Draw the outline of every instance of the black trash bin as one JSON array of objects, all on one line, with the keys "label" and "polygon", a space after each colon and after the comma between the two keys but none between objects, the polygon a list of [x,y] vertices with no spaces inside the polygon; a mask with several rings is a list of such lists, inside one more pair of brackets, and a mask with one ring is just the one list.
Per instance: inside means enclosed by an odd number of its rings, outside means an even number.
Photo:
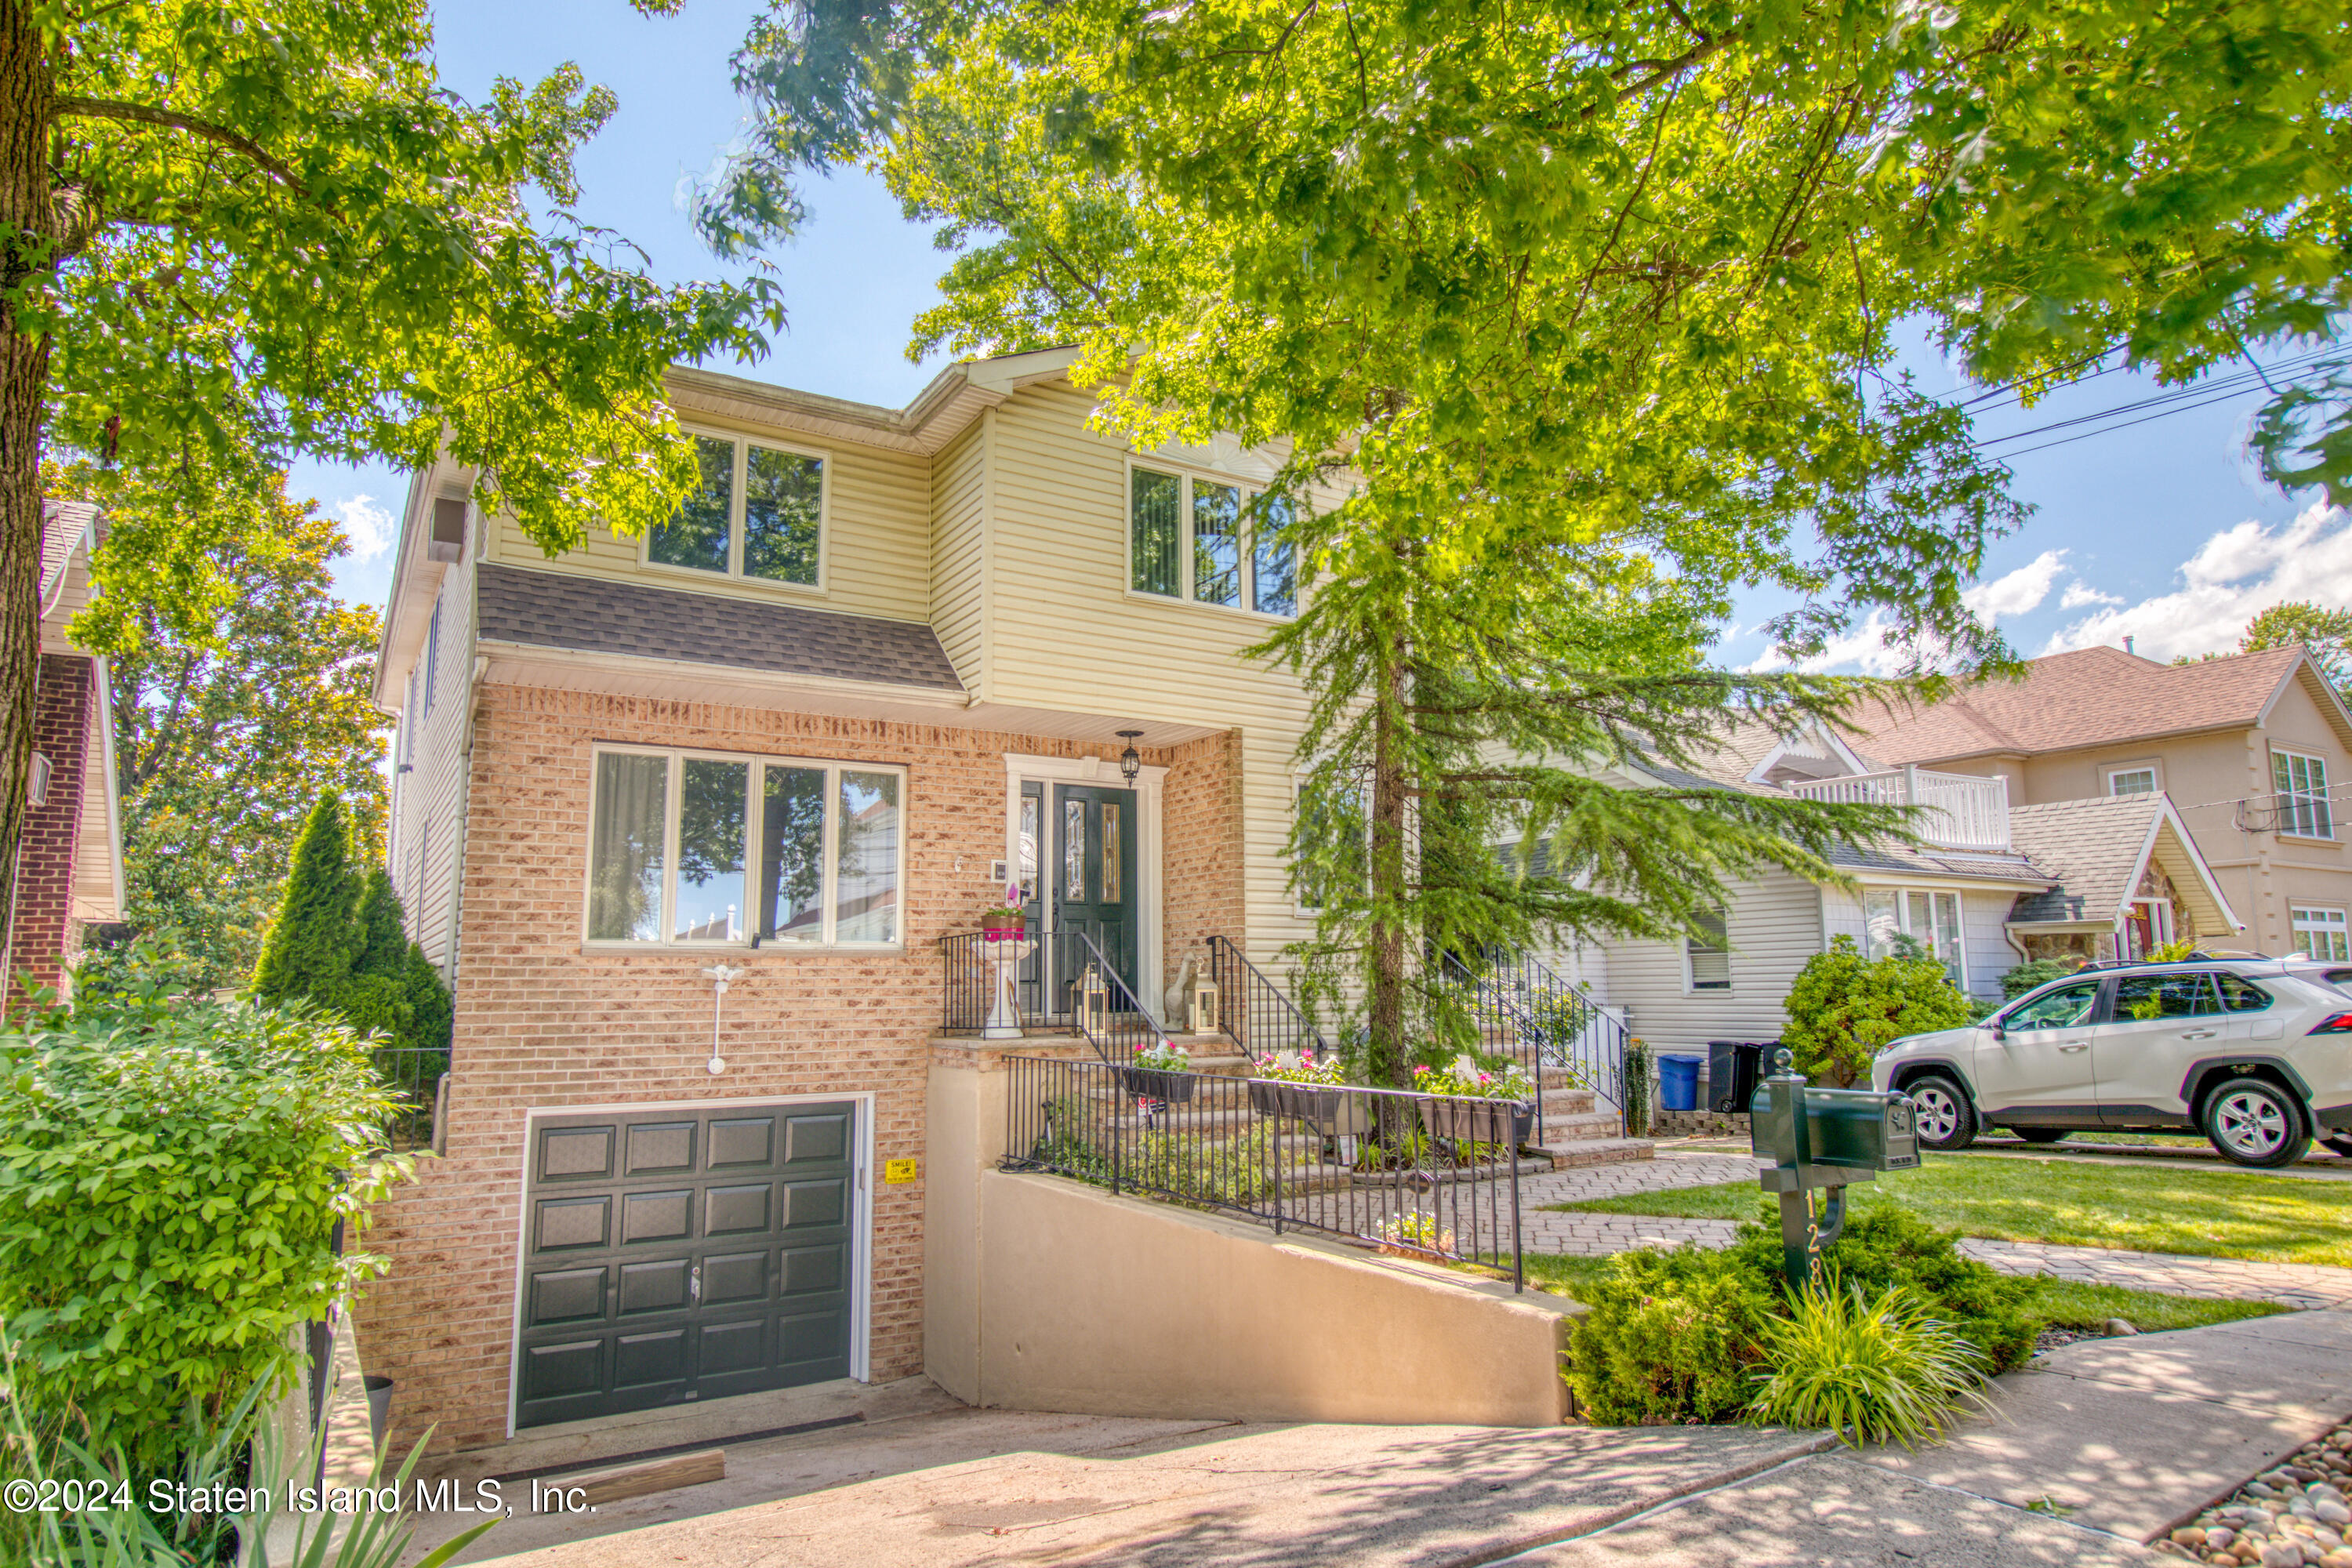
[{"label": "black trash bin", "polygon": [[1760,1080],[1768,1044],[1752,1042],[1709,1041],[1707,1110],[1717,1114],[1748,1113]]}]

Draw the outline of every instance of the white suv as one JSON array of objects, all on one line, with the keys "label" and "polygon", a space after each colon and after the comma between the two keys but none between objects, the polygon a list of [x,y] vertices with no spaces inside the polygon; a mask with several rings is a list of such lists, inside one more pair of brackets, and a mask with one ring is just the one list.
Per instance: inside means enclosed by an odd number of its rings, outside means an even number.
[{"label": "white suv", "polygon": [[1916,1101],[1917,1137],[1927,1149],[1965,1149],[1985,1126],[2006,1128],[2032,1142],[2053,1142],[2074,1131],[2102,1129],[2160,1131],[2201,1131],[2225,1157],[2242,1165],[2277,1168],[2300,1159],[2315,1135],[2338,1152],[2352,1154],[2352,996],[2307,959],[2207,960],[2089,970],[2031,991],[1977,1026],[1906,1037],[1887,1046],[1873,1065],[1873,1087],[1905,1091]]}]

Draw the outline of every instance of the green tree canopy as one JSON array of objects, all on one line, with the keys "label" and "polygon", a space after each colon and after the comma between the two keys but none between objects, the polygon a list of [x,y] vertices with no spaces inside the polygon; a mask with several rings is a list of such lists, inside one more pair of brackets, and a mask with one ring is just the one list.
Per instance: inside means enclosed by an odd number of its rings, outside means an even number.
[{"label": "green tree canopy", "polygon": [[2352,609],[2328,607],[2308,601],[2278,603],[2252,616],[2239,644],[2240,652],[2252,652],[2299,644],[2308,648],[2327,680],[2348,701],[2352,701]]},{"label": "green tree canopy", "polygon": [[348,830],[340,797],[331,792],[321,795],[308,816],[295,848],[281,902],[269,928],[251,986],[259,1001],[273,1005],[299,998],[332,1007],[341,1000],[352,974],[355,958],[364,946],[364,932],[358,921],[362,878],[352,862]]},{"label": "green tree canopy", "polygon": [[[322,791],[341,795],[361,860],[380,859],[387,792],[379,764],[384,720],[368,696],[380,626],[372,608],[342,605],[331,595],[332,563],[349,548],[336,522],[286,497],[282,476],[206,469],[207,482],[194,486],[80,464],[52,470],[49,489],[102,505],[110,528],[92,563],[97,595],[72,628],[79,646],[108,658],[125,864],[126,922],[141,933],[174,930],[188,963],[185,983],[203,991],[244,984],[253,970],[305,818]],[[115,958],[102,952],[90,959],[98,979]]]},{"label": "green tree canopy", "polygon": [[30,744],[42,456],[46,440],[152,475],[201,475],[207,465],[276,464],[293,451],[420,466],[444,448],[472,472],[477,502],[507,511],[550,550],[578,543],[592,522],[635,530],[664,517],[696,484],[696,462],[665,404],[662,376],[673,361],[760,353],[782,317],[770,285],[655,284],[627,244],[579,220],[574,155],[614,111],[614,98],[565,65],[534,86],[502,78],[481,105],[464,103],[437,81],[424,0],[149,0],[130,4],[0,3],[0,879],[13,865]]}]

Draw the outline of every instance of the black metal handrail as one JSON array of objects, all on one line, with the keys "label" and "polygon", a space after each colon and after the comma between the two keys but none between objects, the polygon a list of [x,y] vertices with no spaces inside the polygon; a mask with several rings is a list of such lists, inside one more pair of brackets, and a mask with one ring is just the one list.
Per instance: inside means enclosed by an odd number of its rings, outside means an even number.
[{"label": "black metal handrail", "polygon": [[[945,1027],[951,1032],[984,1032],[992,1026],[1026,1030],[1062,1029],[1086,1037],[1108,1064],[1125,1064],[1135,1053],[1165,1040],[1166,1031],[1140,991],[1129,984],[1087,932],[1066,930],[992,942],[981,931],[953,933],[941,939],[945,967]],[[998,1007],[998,966],[1007,970],[1005,1006]]]},{"label": "black metal handrail", "polygon": [[1009,1102],[1003,1170],[1052,1173],[1130,1192],[1239,1215],[1282,1230],[1295,1226],[1403,1254],[1509,1269],[1516,1289],[1525,1288],[1520,1218],[1520,1148],[1534,1129],[1532,1108],[1512,1101],[1153,1070],[1104,1062],[1013,1057],[1006,1058]]},{"label": "black metal handrail", "polygon": [[1475,955],[1475,968],[1452,951],[1441,954],[1438,973],[1466,1010],[1486,1050],[1517,1061],[1540,1085],[1543,1068],[1561,1072],[1614,1109],[1622,1107],[1623,1055],[1629,1037],[1624,1025],[1575,985],[1564,980],[1538,959],[1521,952],[1492,950]]},{"label": "black metal handrail", "polygon": [[451,1053],[448,1049],[378,1045],[369,1053],[379,1078],[405,1097],[406,1104],[385,1129],[392,1148],[401,1152],[430,1147],[433,1142],[439,1082],[450,1067]]},{"label": "black metal handrail", "polygon": [[1285,1054],[1319,1060],[1332,1048],[1286,992],[1265,976],[1229,938],[1214,933],[1206,939],[1210,952],[1210,974],[1218,994],[1218,1027],[1253,1059]]}]

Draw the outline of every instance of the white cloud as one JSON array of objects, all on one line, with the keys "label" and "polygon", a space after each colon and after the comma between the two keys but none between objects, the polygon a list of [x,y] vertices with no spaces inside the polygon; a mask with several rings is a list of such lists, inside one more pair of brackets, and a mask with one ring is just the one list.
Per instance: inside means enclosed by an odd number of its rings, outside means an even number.
[{"label": "white cloud", "polygon": [[2315,504],[2287,523],[2269,525],[2250,519],[2214,534],[2178,570],[2182,586],[2174,593],[2097,612],[2067,626],[2049,640],[2044,654],[2104,644],[2116,645],[2130,634],[2139,653],[2158,659],[2232,650],[2253,614],[2284,600],[2315,600],[2326,605],[2352,602],[2352,511]]},{"label": "white cloud", "polygon": [[1979,616],[1990,620],[2028,613],[2044,602],[2063,566],[2064,549],[2045,551],[2030,563],[1990,582],[1982,583],[1963,592],[1963,602]]},{"label": "white cloud", "polygon": [[2068,584],[2060,601],[2061,609],[2074,609],[2091,605],[2115,605],[2126,603],[2122,596],[2107,594],[2078,579]]},{"label": "white cloud", "polygon": [[1891,643],[1885,638],[1891,623],[1884,610],[1874,610],[1849,634],[1830,639],[1820,654],[1801,660],[1790,660],[1778,648],[1769,648],[1746,668],[1748,672],[1764,673],[1791,668],[1801,673],[1856,672],[1875,676],[1897,676],[1910,660],[1912,650],[1900,637]]},{"label": "white cloud", "polygon": [[370,561],[387,552],[394,542],[397,522],[392,513],[371,496],[365,494],[346,498],[327,508],[328,514],[340,521],[351,543],[352,556],[359,561]]}]

